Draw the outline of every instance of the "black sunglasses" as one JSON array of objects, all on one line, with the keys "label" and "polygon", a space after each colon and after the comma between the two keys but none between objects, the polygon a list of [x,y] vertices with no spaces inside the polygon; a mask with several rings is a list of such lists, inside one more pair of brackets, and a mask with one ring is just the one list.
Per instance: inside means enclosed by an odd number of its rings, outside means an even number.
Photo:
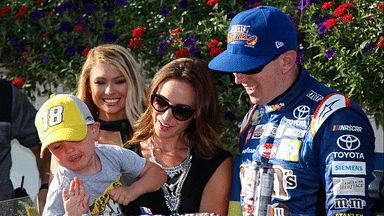
[{"label": "black sunglasses", "polygon": [[264,68],[264,67],[274,60],[278,58],[282,53],[280,54],[278,54],[274,56],[272,60],[269,61],[265,64],[255,69],[249,71],[243,72],[242,73],[242,74],[249,75],[253,75],[261,72]]},{"label": "black sunglasses", "polygon": [[175,118],[180,121],[185,121],[189,119],[193,114],[195,111],[195,110],[185,106],[178,105],[174,106],[169,104],[168,101],[161,96],[155,93],[152,93],[151,100],[152,107],[157,111],[160,112],[164,112],[169,108],[173,109],[172,110],[172,113]]}]

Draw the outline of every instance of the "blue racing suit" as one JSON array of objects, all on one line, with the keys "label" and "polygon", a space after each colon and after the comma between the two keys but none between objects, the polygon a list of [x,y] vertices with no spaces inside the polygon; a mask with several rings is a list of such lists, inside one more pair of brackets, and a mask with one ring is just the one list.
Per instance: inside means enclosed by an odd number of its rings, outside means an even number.
[{"label": "blue racing suit", "polygon": [[244,178],[249,170],[249,165],[254,161],[267,162],[273,165],[274,173],[271,215],[280,216],[290,215],[294,216],[303,215],[321,215],[352,216],[371,215],[369,208],[372,203],[368,194],[368,185],[373,180],[375,139],[372,127],[367,117],[360,107],[353,101],[334,90],[327,87],[311,77],[306,69],[302,68],[299,77],[289,90],[269,104],[255,106],[248,112],[244,118],[240,134],[240,144],[241,154],[235,162],[234,178],[232,186],[229,215],[240,215],[244,200],[244,195],[251,185]]}]

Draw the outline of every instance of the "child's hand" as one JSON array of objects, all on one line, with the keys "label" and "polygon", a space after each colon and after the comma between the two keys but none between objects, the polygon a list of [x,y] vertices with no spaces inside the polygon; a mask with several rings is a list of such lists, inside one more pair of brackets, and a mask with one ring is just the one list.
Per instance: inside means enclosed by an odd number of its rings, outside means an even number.
[{"label": "child's hand", "polygon": [[85,195],[85,190],[84,185],[82,180],[76,177],[72,180],[70,185],[69,194],[66,192],[68,192],[67,188],[63,188],[63,198],[65,211],[65,215],[72,216],[80,216],[87,213],[89,208],[88,203],[90,196],[89,194]]},{"label": "child's hand", "polygon": [[116,202],[120,204],[127,205],[132,201],[136,200],[138,196],[136,192],[132,187],[128,186],[129,187],[123,186],[119,186],[115,188],[107,191],[111,198]]}]

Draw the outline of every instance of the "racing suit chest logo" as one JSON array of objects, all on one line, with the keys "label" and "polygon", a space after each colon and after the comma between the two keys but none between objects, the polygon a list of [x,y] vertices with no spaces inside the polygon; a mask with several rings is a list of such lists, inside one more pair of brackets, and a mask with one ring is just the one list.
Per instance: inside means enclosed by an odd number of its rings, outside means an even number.
[{"label": "racing suit chest logo", "polygon": [[293,112],[293,115],[296,119],[301,120],[305,119],[310,113],[310,108],[308,106],[304,105],[302,105],[298,106]]}]

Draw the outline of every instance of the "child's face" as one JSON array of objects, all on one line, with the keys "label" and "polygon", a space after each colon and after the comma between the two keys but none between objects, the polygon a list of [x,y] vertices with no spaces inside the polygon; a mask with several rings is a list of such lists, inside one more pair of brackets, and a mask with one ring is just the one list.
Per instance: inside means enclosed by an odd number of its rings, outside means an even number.
[{"label": "child's face", "polygon": [[77,173],[85,175],[93,174],[98,172],[98,167],[95,167],[95,165],[99,164],[97,155],[95,153],[95,147],[94,140],[97,138],[99,130],[99,123],[97,122],[94,124],[88,126],[88,132],[86,137],[81,141],[64,141],[56,142],[48,146],[48,147],[52,154],[52,156],[56,161],[56,162],[62,166],[72,170]]}]

